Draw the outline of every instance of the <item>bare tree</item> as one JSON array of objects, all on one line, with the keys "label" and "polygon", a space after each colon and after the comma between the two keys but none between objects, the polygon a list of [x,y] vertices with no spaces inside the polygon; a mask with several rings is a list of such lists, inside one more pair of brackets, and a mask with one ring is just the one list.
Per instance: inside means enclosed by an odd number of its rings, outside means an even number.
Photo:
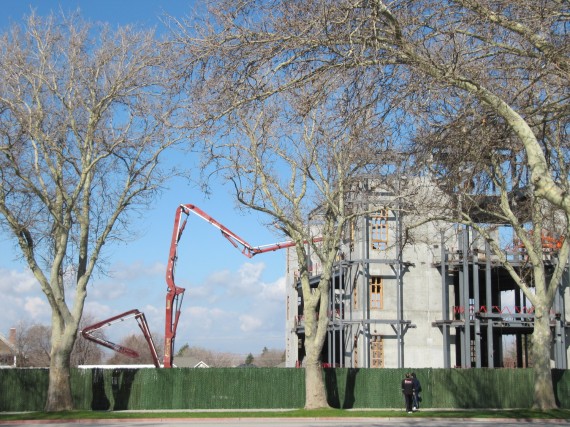
[{"label": "bare tree", "polygon": [[232,367],[239,363],[239,362],[243,357],[242,355],[226,352],[218,352],[195,346],[191,347],[187,344],[184,344],[176,354],[177,357],[191,357],[205,363],[210,367]]},{"label": "bare tree", "polygon": [[239,364],[240,360],[244,357],[241,355],[229,352],[212,352],[211,359],[207,359],[208,363],[207,364],[211,367],[233,367]]},{"label": "bare tree", "polygon": [[129,212],[148,205],[171,174],[160,167],[161,155],[177,141],[177,136],[169,133],[168,126],[175,114],[177,98],[168,92],[169,53],[156,42],[152,31],[138,32],[130,28],[95,27],[80,20],[77,16],[41,19],[32,14],[23,26],[14,25],[0,40],[0,226],[13,237],[24,260],[35,276],[52,309],[49,391],[45,409],[49,411],[73,409],[69,379],[70,356],[75,342],[87,292],[87,284],[103,258],[103,245],[126,237]]},{"label": "bare tree", "polygon": [[[16,332],[16,346],[18,354],[17,360],[18,366],[25,367],[50,367],[51,339],[51,329],[48,325],[36,324],[31,325],[25,321],[21,321],[15,326]],[[75,344],[71,354],[71,366],[77,366],[83,364],[95,364],[101,362],[103,354],[102,350],[95,344],[86,340],[78,339]],[[80,324],[83,325],[93,323],[93,318],[90,314],[83,317]],[[103,335],[103,331],[96,332]]]},{"label": "bare tree", "polygon": [[17,350],[17,365],[20,367],[47,367],[50,363],[50,330],[49,326],[38,324],[30,324],[24,321],[20,321],[16,326],[16,341],[15,346]]},{"label": "bare tree", "polygon": [[[275,10],[262,2],[241,3],[217,2],[212,10],[212,21],[206,24],[201,21],[192,29],[189,22],[178,25],[181,49],[191,67],[189,78],[189,99],[201,99],[200,108],[192,108],[191,124],[204,125],[204,135],[213,135],[208,142],[206,164],[232,184],[239,206],[263,213],[294,244],[304,304],[306,409],[328,406],[321,367],[321,355],[328,325],[329,290],[333,264],[337,258],[341,238],[349,221],[367,210],[353,208],[355,181],[362,174],[377,172],[383,164],[392,164],[389,136],[383,124],[387,117],[397,121],[398,117],[386,100],[384,92],[395,93],[397,83],[391,72],[345,68],[341,74],[334,61],[326,61],[321,74],[306,76],[316,56],[310,51],[319,44],[319,35],[322,30],[320,16],[313,14],[314,3],[280,3]],[[322,271],[317,287],[310,283],[312,259],[318,261]],[[299,35],[307,36],[306,44],[286,41]],[[250,16],[250,7],[259,8]]]},{"label": "bare tree", "polygon": [[[381,104],[383,98],[373,96],[383,91],[386,80],[404,89],[396,98],[406,98],[417,113],[423,108],[430,110],[432,119],[438,117],[437,110],[453,104],[461,109],[474,103],[498,117],[516,140],[529,173],[528,188],[535,198],[544,200],[560,211],[566,225],[570,209],[568,175],[561,166],[567,158],[568,83],[569,78],[568,7],[566,0],[453,0],[446,2],[435,0],[365,0],[332,2],[320,0],[276,2],[219,0],[210,2],[210,18],[193,26],[190,21],[180,25],[180,37],[189,47],[189,57],[197,79],[215,79],[218,83],[215,88],[204,84],[196,95],[212,106],[198,118],[213,121],[234,109],[283,91],[289,91],[321,79],[352,78],[354,88],[372,103]],[[551,337],[547,316],[559,284],[551,279],[549,288],[539,285],[532,299],[536,312],[535,333],[533,338],[536,379],[535,406],[544,409],[555,407],[549,364]],[[561,156],[557,158],[545,144],[542,127],[548,128],[551,136],[557,133]],[[307,95],[307,103],[319,100],[328,88],[323,86]],[[410,110],[406,116],[409,132],[413,133],[417,124]],[[519,238],[529,247],[533,245],[521,226]],[[560,254],[563,264],[568,250],[564,245]],[[543,207],[538,200],[533,206],[539,211]],[[533,258],[539,268],[543,260]],[[347,110],[354,111],[353,106],[347,103]]]},{"label": "bare tree", "polygon": [[[530,173],[524,148],[510,127],[499,117],[487,111],[465,109],[461,114],[443,123],[441,113],[439,129],[418,136],[422,154],[432,176],[441,186],[443,197],[422,206],[427,218],[442,219],[468,225],[488,242],[495,257],[507,271],[533,306],[535,316],[532,349],[533,366],[536,372],[535,402],[549,402],[552,391],[550,368],[551,334],[551,311],[554,298],[558,294],[569,255],[568,239],[570,226],[568,214],[562,209],[537,196],[529,180]],[[567,151],[551,135],[543,140],[549,154],[552,171],[557,175],[568,175]],[[501,242],[499,229],[507,225],[514,231],[515,239],[508,242]],[[538,336],[542,338],[540,346],[534,344]]]},{"label": "bare tree", "polygon": [[266,347],[264,347],[261,353],[255,358],[257,366],[262,367],[274,367],[280,364],[285,361],[284,354],[284,350],[273,349],[269,349]]},{"label": "bare tree", "polygon": [[[321,366],[321,356],[328,325],[329,290],[333,264],[337,259],[340,241],[347,223],[358,214],[349,201],[354,191],[353,183],[356,177],[373,169],[380,159],[387,160],[387,138],[381,125],[382,115],[370,110],[367,105],[369,99],[361,99],[348,89],[343,78],[315,80],[303,87],[276,93],[269,97],[260,96],[251,102],[231,107],[229,113],[217,110],[218,106],[231,106],[234,94],[242,89],[238,82],[234,91],[219,92],[219,84],[225,85],[230,83],[216,78],[208,81],[209,89],[220,94],[220,98],[199,111],[202,117],[222,114],[210,131],[215,135],[209,142],[207,164],[234,186],[236,199],[242,206],[265,214],[271,223],[294,243],[304,304],[304,323],[306,356],[303,363],[306,377],[306,408],[328,407]],[[310,283],[310,258],[318,261],[322,268],[317,287]],[[346,104],[355,105],[354,111],[347,113]],[[212,74],[217,76],[221,71],[214,67]]]},{"label": "bare tree", "polygon": [[[152,365],[154,362],[149,347],[148,342],[142,334],[135,335],[133,334],[122,339],[119,344],[124,347],[128,348],[135,351],[140,355],[136,358],[130,357],[120,353],[115,353],[107,360],[107,364],[124,364],[128,365],[141,364],[147,364]],[[155,340],[158,348],[163,348],[158,341]]]},{"label": "bare tree", "polygon": [[[416,103],[415,111],[430,118],[427,124],[443,138],[434,138],[440,145],[434,165],[441,166],[438,174],[456,195],[459,218],[454,214],[449,217],[472,226],[491,243],[493,250],[534,307],[535,317],[532,346],[536,384],[534,398],[535,407],[545,409],[556,407],[550,368],[551,334],[549,314],[560,285],[569,252],[567,235],[570,230],[570,213],[567,130],[568,116],[568,55],[570,48],[567,32],[568,10],[564,2],[456,0],[444,5],[430,1],[418,2],[412,7],[406,2],[376,3],[385,21],[381,37],[373,36],[379,49],[412,70],[424,84],[422,92],[429,99]],[[525,249],[529,264],[528,269],[515,270],[506,258],[504,249],[473,214],[489,194],[497,199],[482,209],[512,227]],[[561,241],[552,267],[544,257],[544,235]],[[533,278],[523,277],[526,270]],[[441,163],[443,151],[447,160]],[[424,137],[419,144],[427,144]]]}]

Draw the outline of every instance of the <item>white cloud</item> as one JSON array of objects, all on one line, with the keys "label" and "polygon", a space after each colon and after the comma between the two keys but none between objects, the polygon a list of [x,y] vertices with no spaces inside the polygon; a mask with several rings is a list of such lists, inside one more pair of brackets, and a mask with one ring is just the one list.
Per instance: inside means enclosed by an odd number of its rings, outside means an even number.
[{"label": "white cloud", "polygon": [[0,268],[0,291],[11,293],[26,293],[35,291],[40,289],[38,282],[29,270],[19,271]]},{"label": "white cloud", "polygon": [[147,264],[141,261],[137,261],[128,264],[122,263],[117,263],[111,267],[109,274],[114,280],[129,281],[142,278],[147,279],[156,276],[163,276],[166,271],[166,266],[160,262],[155,262],[151,264]]},{"label": "white cloud", "polygon": [[236,271],[222,270],[213,273],[208,276],[203,286],[186,288],[186,295],[193,305],[182,312],[178,329],[178,342],[187,342],[207,346],[233,345],[237,348],[242,348],[249,342],[257,340],[261,343],[270,339],[274,342],[276,337],[284,336],[284,323],[285,277],[280,277],[271,283],[264,282],[262,276],[266,264],[245,262]]},{"label": "white cloud", "polygon": [[26,320],[31,320],[35,323],[50,324],[50,318],[51,310],[37,281],[31,272],[27,269],[21,270],[0,268],[0,291],[2,294],[0,301],[0,324],[3,330],[16,325],[19,321]]},{"label": "white cloud", "polygon": [[256,285],[261,279],[261,275],[265,268],[265,263],[258,263],[254,264],[250,263],[244,263],[238,271],[239,283],[241,286],[248,287],[252,285]]},{"label": "white cloud", "polygon": [[189,322],[192,327],[199,327],[204,329],[210,329],[214,326],[219,327],[223,327],[224,324],[230,323],[232,317],[231,313],[223,309],[200,306],[190,306],[185,312],[189,319],[185,321],[185,323]]},{"label": "white cloud", "polygon": [[[195,296],[199,296],[212,298],[212,295],[226,295],[231,298],[238,297],[242,297],[259,294],[262,284],[261,276],[265,268],[265,263],[250,263],[246,262],[240,266],[238,270],[234,272],[227,270],[223,270],[217,271],[209,275],[206,279],[204,285],[197,288],[195,293],[191,291]],[[216,296],[215,300],[220,299]]]},{"label": "white cloud", "polygon": [[84,308],[84,314],[92,316],[96,321],[103,320],[119,313],[114,313],[112,309],[108,305],[95,301],[86,301]]},{"label": "white cloud", "polygon": [[27,318],[25,311],[23,308],[25,302],[24,298],[4,294],[0,300],[0,333],[5,334],[7,333],[10,327],[14,327],[18,322]]},{"label": "white cloud", "polygon": [[267,284],[262,284],[261,289],[257,296],[258,299],[265,301],[277,302],[281,303],[285,300],[286,290],[285,288],[286,284],[286,280],[284,275],[275,281],[275,282]]},{"label": "white cloud", "polygon": [[105,301],[116,300],[128,294],[128,290],[129,286],[123,282],[92,282],[88,287],[88,294],[87,298],[89,301],[96,300],[103,300]]},{"label": "white cloud", "polygon": [[30,318],[41,323],[50,317],[51,310],[47,302],[43,299],[39,297],[25,297],[24,309],[28,314]]},{"label": "white cloud", "polygon": [[197,287],[192,287],[186,288],[186,293],[190,298],[195,299],[206,298],[211,297],[212,289],[206,286],[195,286]]},{"label": "white cloud", "polygon": [[[219,351],[242,352],[255,352],[264,346],[278,347],[284,332],[283,309],[285,294],[285,278],[281,277],[269,282],[264,281],[265,263],[244,262],[231,269],[226,268],[215,271],[219,265],[207,266],[206,270],[212,271],[199,286],[185,284],[186,291],[177,333],[177,345],[187,343]],[[164,303],[166,288],[164,280],[165,266],[159,262],[146,266],[139,262],[128,264],[115,264],[113,277],[96,278],[89,284],[84,313],[92,315],[94,323],[136,308],[144,312],[154,338],[162,337],[164,333],[165,312]],[[23,319],[31,319],[35,322],[48,325],[50,321],[50,307],[36,280],[28,270],[0,269],[0,290],[3,294],[0,304],[0,326],[5,330]],[[119,342],[130,333],[140,333],[135,321],[129,319],[106,328],[105,333],[112,342]],[[198,266],[196,271],[204,271],[204,267]]]},{"label": "white cloud", "polygon": [[144,306],[144,309],[145,315],[151,316],[155,316],[159,314],[162,315],[164,314],[164,309],[153,305],[148,304]]},{"label": "white cloud", "polygon": [[232,273],[228,270],[220,270],[212,273],[207,277],[206,281],[206,285],[212,287],[210,286],[222,285],[222,286],[228,283],[232,278]]},{"label": "white cloud", "polygon": [[244,332],[253,332],[259,329],[263,326],[264,322],[263,320],[259,318],[252,315],[246,314],[239,316],[240,325],[240,329]]},{"label": "white cloud", "polygon": [[208,275],[203,284],[199,286],[189,286],[186,291],[192,298],[201,299],[213,304],[225,298],[230,298],[235,300],[237,298],[247,298],[254,295],[258,295],[265,286],[262,281],[262,274],[265,269],[265,263],[250,263],[246,262],[240,266],[238,270],[233,272],[227,269],[216,271]]}]

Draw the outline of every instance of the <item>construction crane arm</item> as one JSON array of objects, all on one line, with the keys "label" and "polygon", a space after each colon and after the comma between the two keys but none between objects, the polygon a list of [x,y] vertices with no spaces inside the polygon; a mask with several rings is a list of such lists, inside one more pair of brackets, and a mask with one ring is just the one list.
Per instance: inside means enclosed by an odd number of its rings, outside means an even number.
[{"label": "construction crane arm", "polygon": [[160,367],[160,365],[156,351],[144,313],[143,313],[136,309],[134,309],[120,314],[94,324],[86,327],[81,331],[81,335],[86,339],[108,348],[122,354],[132,358],[138,358],[140,354],[136,351],[127,347],[114,343],[104,338],[94,335],[95,332],[118,322],[123,321],[129,318],[135,318],[148,344],[155,367]]},{"label": "construction crane arm", "polygon": [[220,230],[222,234],[232,245],[240,250],[242,254],[250,258],[258,254],[268,252],[274,251],[285,248],[295,246],[295,242],[289,241],[267,245],[258,246],[254,247],[247,242],[235,233],[230,230],[212,217],[199,208],[194,205],[186,204],[180,207],[184,213],[188,214],[193,213]]},{"label": "construction crane arm", "polygon": [[[251,258],[256,255],[295,246],[295,242],[289,241],[254,247],[202,210],[194,205],[190,204],[180,204],[176,210],[166,273],[167,292],[166,297],[165,328],[165,338],[163,362],[163,367],[168,368],[172,367],[174,346],[177,328],[181,312],[181,307],[185,289],[176,285],[175,280],[175,269],[178,256],[178,245],[184,231],[189,215],[193,213],[219,230],[224,237],[246,257]],[[156,367],[160,366],[154,344],[144,314],[136,310],[131,310],[85,328],[82,332],[83,337],[130,357],[138,357],[138,352],[93,335],[96,330],[133,316],[138,322],[148,344]],[[322,238],[315,238],[312,242],[319,242]]]},{"label": "construction crane arm", "polygon": [[178,322],[180,317],[182,300],[185,289],[177,286],[175,283],[175,269],[178,256],[177,251],[179,242],[185,229],[188,218],[192,213],[210,224],[219,230],[224,238],[225,238],[246,257],[251,258],[258,254],[274,251],[296,245],[290,241],[255,247],[250,244],[211,216],[193,204],[180,204],[176,210],[166,274],[167,292],[166,298],[165,341],[164,358],[163,363],[164,367],[172,367],[174,344]]}]

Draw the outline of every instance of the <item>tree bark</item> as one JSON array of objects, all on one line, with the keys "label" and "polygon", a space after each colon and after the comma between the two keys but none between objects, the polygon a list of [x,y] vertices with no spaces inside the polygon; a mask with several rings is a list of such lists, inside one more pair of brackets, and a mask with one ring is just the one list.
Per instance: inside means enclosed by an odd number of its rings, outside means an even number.
[{"label": "tree bark", "polygon": [[557,408],[553,390],[552,376],[550,366],[551,336],[549,308],[543,305],[535,307],[535,313],[534,330],[532,336],[532,345],[531,349],[533,357],[532,359],[535,379],[533,408],[537,409],[546,410]]},{"label": "tree bark", "polygon": [[70,366],[68,362],[69,358],[63,357],[56,352],[52,352],[52,358],[49,371],[49,379],[48,396],[46,402],[45,411],[49,412],[56,411],[69,411],[73,410],[73,402],[71,393],[70,374]]},{"label": "tree bark", "polygon": [[323,376],[322,367],[319,358],[322,348],[322,344],[319,345],[315,336],[306,336],[305,343],[306,356],[304,364],[305,368],[305,388],[306,394],[305,409],[316,409],[329,407]]}]

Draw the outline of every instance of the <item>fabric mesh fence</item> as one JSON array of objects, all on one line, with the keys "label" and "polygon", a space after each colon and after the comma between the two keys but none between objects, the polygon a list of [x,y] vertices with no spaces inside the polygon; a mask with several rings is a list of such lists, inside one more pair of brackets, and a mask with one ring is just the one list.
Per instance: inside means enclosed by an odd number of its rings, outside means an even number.
[{"label": "fabric mesh fence", "polygon": [[46,402],[49,377],[49,373],[48,369],[0,369],[0,411],[42,411]]},{"label": "fabric mesh fence", "polygon": [[291,369],[251,368],[220,368],[200,369],[184,368],[162,369],[143,368],[145,369],[109,369],[75,370],[73,388],[84,391],[74,394],[77,409],[115,410],[132,409],[254,409],[261,408],[274,409],[303,407],[305,398],[304,385],[304,371]]},{"label": "fabric mesh fence", "polygon": [[[193,409],[272,409],[303,408],[305,401],[305,388],[304,369],[264,368],[221,368],[123,369],[96,368],[92,369],[72,369],[71,376],[73,398],[76,409],[96,410]],[[422,385],[421,408],[531,408],[533,401],[534,374],[532,369],[416,369],[415,372]],[[337,408],[403,408],[404,404],[401,392],[401,382],[408,369],[356,369],[338,368],[323,370],[329,404]],[[49,374],[48,369],[0,369],[0,411],[42,411],[46,402]],[[552,376],[557,402],[561,408],[570,408],[570,370],[552,370]]]}]

